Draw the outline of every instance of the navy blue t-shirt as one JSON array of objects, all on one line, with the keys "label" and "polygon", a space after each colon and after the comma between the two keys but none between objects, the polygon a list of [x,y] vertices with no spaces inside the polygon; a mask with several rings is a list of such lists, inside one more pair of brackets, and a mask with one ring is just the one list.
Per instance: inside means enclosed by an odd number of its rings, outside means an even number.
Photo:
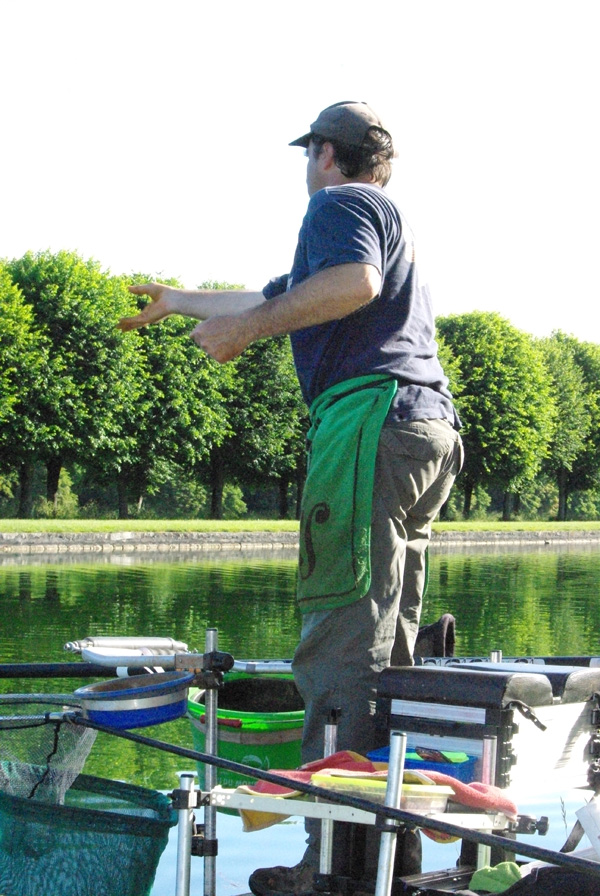
[{"label": "navy blue t-shirt", "polygon": [[[291,334],[293,354],[302,392],[308,404],[330,386],[353,377],[377,373],[390,373],[399,380],[399,388],[391,414],[392,418],[410,420],[430,418],[446,418],[456,423],[448,382],[438,361],[434,320],[428,286],[419,281],[413,235],[395,205],[379,186],[354,183],[321,189],[312,196],[299,235],[293,266],[286,285],[288,290],[319,271],[335,265],[358,262],[372,265],[382,274],[381,294],[367,305],[342,319],[306,328]],[[264,294],[268,300],[283,291],[283,281],[280,277],[265,287]]]}]

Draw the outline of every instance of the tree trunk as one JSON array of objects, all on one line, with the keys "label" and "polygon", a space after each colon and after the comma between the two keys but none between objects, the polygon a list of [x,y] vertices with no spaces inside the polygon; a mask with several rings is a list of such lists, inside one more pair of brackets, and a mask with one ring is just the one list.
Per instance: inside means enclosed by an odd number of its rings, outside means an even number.
[{"label": "tree trunk", "polygon": [[510,521],[511,517],[512,507],[512,494],[509,492],[504,492],[503,499],[503,506],[502,521]]},{"label": "tree trunk", "polygon": [[464,489],[463,518],[468,519],[470,515],[472,502],[472,497],[474,488],[473,483],[465,480]]},{"label": "tree trunk", "polygon": [[566,521],[567,517],[567,512],[568,494],[567,490],[568,472],[565,468],[561,468],[558,473],[557,482],[559,495],[558,502],[558,512],[557,517],[558,521]]},{"label": "tree trunk", "polygon": [[120,471],[117,477],[118,514],[118,519],[129,519],[128,504],[127,473],[124,471]]},{"label": "tree trunk", "polygon": [[304,452],[296,456],[295,478],[296,490],[296,509],[295,518],[300,521],[301,515],[301,510],[303,491],[306,478],[306,456]]},{"label": "tree trunk", "polygon": [[54,456],[46,463],[46,469],[47,473],[46,480],[46,493],[47,501],[53,505],[55,517],[58,509],[58,490],[61,470],[63,465],[60,456]]},{"label": "tree trunk", "polygon": [[19,600],[22,601],[31,600],[32,596],[32,578],[30,573],[20,572],[18,578],[18,586]]},{"label": "tree trunk", "polygon": [[278,479],[279,511],[279,519],[287,519],[289,511],[288,490],[288,481],[287,477],[282,477]]},{"label": "tree trunk", "polygon": [[48,571],[45,583],[45,592],[44,596],[46,601],[53,604],[60,604],[60,594],[58,586],[59,579],[58,574],[54,571]]},{"label": "tree trunk", "polygon": [[210,519],[221,520],[223,517],[223,495],[225,479],[225,473],[223,457],[220,450],[217,448],[211,451],[210,463],[211,473],[211,504]]},{"label": "tree trunk", "polygon": [[521,494],[522,493],[518,492],[513,495],[513,512],[514,516],[518,516],[521,510]]},{"label": "tree trunk", "polygon": [[31,518],[33,509],[33,489],[34,467],[33,461],[23,461],[19,469],[19,505],[17,515],[19,519],[27,519]]}]

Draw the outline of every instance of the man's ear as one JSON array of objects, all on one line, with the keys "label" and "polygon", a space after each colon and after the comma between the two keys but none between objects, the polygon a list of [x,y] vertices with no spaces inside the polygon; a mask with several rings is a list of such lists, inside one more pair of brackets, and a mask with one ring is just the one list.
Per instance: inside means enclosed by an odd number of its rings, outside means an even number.
[{"label": "man's ear", "polygon": [[336,165],[334,148],[332,143],[326,141],[322,146],[319,160],[322,165],[324,170],[329,170]]}]

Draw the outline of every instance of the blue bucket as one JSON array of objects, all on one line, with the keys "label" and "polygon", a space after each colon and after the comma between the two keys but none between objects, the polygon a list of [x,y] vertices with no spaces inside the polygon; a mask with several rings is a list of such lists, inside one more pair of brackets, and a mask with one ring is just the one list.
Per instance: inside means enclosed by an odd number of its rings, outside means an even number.
[{"label": "blue bucket", "polygon": [[161,673],[146,674],[127,678],[114,679],[81,687],[75,691],[75,697],[80,701],[83,716],[93,722],[117,729],[127,729],[151,726],[176,719],[186,715],[188,688],[195,678],[192,672],[170,671]]}]

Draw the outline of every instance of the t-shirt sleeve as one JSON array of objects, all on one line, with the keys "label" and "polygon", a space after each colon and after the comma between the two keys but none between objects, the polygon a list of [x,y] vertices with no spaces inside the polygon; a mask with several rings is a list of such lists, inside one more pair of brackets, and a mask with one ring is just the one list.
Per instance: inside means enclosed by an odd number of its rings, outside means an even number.
[{"label": "t-shirt sleeve", "polygon": [[323,191],[315,195],[316,201],[309,218],[306,234],[306,244],[308,261],[311,272],[316,272],[332,266],[350,263],[364,263],[372,265],[382,274],[382,249],[380,236],[367,210],[358,200],[348,196],[334,196]]},{"label": "t-shirt sleeve", "polygon": [[262,290],[263,294],[267,300],[273,299],[273,298],[286,292],[289,274],[285,274],[271,279]]}]

